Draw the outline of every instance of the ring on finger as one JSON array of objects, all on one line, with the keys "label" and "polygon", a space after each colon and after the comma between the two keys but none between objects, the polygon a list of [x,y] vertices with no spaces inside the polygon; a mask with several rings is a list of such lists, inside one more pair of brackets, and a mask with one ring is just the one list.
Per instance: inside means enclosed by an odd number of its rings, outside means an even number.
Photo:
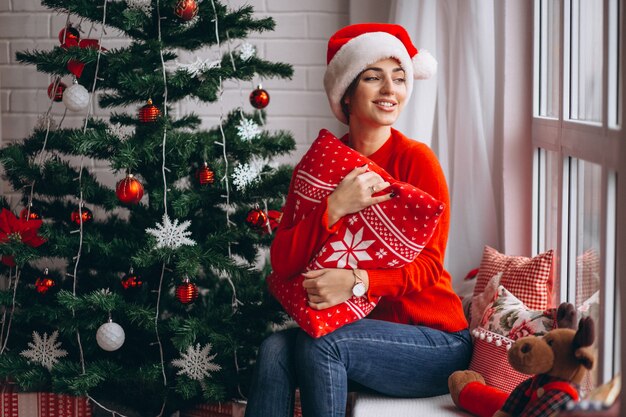
[{"label": "ring on finger", "polygon": [[372,195],[373,194],[376,192],[375,187],[373,184],[372,186],[369,187]]}]

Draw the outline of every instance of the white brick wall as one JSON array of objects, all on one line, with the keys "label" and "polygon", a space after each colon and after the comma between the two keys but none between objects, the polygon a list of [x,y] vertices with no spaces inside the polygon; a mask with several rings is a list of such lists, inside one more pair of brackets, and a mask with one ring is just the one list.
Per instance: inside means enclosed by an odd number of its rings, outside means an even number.
[{"label": "white brick wall", "polygon": [[[300,158],[321,127],[341,134],[346,130],[330,113],[322,84],[327,37],[348,22],[349,0],[230,0],[229,5],[234,8],[251,3],[259,17],[272,16],[277,23],[276,30],[270,33],[257,34],[248,40],[257,47],[257,54],[268,59],[284,61],[293,65],[295,73],[292,80],[263,80],[263,86],[271,94],[271,102],[267,109],[268,129],[285,129],[294,133],[298,147],[291,158],[292,162]],[[0,144],[22,139],[29,135],[39,116],[47,111],[49,104],[46,91],[51,80],[44,74],[38,73],[33,67],[16,63],[15,52],[28,49],[49,49],[58,44],[58,33],[64,25],[66,17],[55,13],[41,6],[38,0],[0,0]],[[259,81],[226,84],[222,104],[205,105],[188,99],[178,105],[176,111],[181,115],[191,110],[200,115],[206,128],[214,126],[218,119],[222,106],[225,112],[243,103],[249,110],[248,95]],[[109,29],[102,43],[104,47],[117,47],[124,43],[119,34]],[[81,125],[81,114],[70,114],[63,125]],[[63,103],[54,103],[52,113],[60,117],[64,109]],[[215,57],[215,51],[205,51],[198,54],[205,59]],[[195,55],[181,54],[180,61],[187,62],[195,60]],[[95,108],[95,115],[106,115],[111,111]],[[63,81],[70,86],[70,77],[65,77]],[[99,36],[96,31],[89,36],[94,38]]]}]

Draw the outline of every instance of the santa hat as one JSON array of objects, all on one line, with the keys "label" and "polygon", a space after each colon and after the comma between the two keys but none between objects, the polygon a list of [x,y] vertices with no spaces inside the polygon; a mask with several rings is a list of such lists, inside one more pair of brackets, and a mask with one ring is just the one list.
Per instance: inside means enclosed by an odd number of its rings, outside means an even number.
[{"label": "santa hat", "polygon": [[393,58],[398,60],[406,75],[407,101],[411,94],[413,86],[413,79],[428,79],[436,73],[437,63],[430,53],[424,50],[418,51],[412,43],[407,31],[401,25],[378,23],[364,23],[347,26],[339,30],[329,39],[327,55],[327,67],[324,79],[324,85],[333,113],[342,123],[348,123],[342,110],[341,99],[352,81],[368,66],[382,59]]}]

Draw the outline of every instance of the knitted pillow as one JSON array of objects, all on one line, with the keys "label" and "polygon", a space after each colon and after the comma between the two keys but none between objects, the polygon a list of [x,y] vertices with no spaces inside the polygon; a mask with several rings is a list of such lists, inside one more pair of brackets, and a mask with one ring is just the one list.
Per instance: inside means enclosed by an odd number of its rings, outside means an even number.
[{"label": "knitted pillow", "polygon": [[[328,195],[332,192],[342,179],[357,166],[368,164],[369,168],[391,184],[391,189],[397,195],[392,200],[371,206],[346,218],[338,231],[329,238],[308,266],[307,270],[327,268],[364,269],[398,268],[414,260],[432,236],[444,207],[442,203],[412,185],[395,180],[390,175],[367,158],[348,147],[326,130],[322,131],[297,166],[294,178],[293,192],[297,196],[295,216],[299,222]],[[372,311],[379,299],[375,297],[353,297],[339,305],[322,310],[315,310],[309,307],[306,290],[302,286],[304,278],[301,274],[287,281],[279,279],[272,272],[267,278],[269,289],[290,316],[311,336],[319,337],[329,333],[344,325],[365,317]],[[389,188],[380,194],[389,193]]]},{"label": "knitted pillow", "polygon": [[523,303],[504,287],[501,284],[498,288],[498,297],[484,311],[480,324],[472,333],[475,338],[474,349],[469,369],[478,372],[484,377],[487,384],[509,393],[519,384],[530,377],[515,370],[511,367],[508,361],[507,351],[515,340],[530,335],[541,336],[556,327],[556,309],[542,310],[530,310]]},{"label": "knitted pillow", "polygon": [[479,295],[493,276],[499,272],[503,273],[500,283],[531,309],[545,309],[550,306],[550,294],[553,282],[551,273],[553,260],[553,249],[532,258],[520,256],[510,256],[502,254],[489,246],[485,246],[477,277],[473,295]]}]

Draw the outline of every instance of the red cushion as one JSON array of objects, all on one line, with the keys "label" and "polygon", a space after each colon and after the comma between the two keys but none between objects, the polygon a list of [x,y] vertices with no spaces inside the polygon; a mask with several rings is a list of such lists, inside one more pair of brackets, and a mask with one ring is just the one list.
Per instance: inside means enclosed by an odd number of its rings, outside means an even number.
[{"label": "red cushion", "polygon": [[[323,129],[296,168],[294,179],[294,192],[298,197],[298,215],[303,218],[327,196],[350,171],[367,163],[370,170],[376,172],[389,183],[396,196],[391,201],[371,206],[357,213],[347,216],[338,231],[329,238],[309,265],[306,270],[327,268],[366,269],[398,268],[414,260],[432,236],[444,207],[442,203],[412,185],[395,180],[386,172],[367,158],[347,146],[329,132]],[[311,336],[319,337],[329,333],[344,325],[362,318],[372,311],[379,298],[354,297],[337,306],[322,310],[314,310],[308,306],[307,294],[302,285],[304,278],[301,274],[289,280],[280,279],[272,273],[266,278],[270,290],[290,316]]]},{"label": "red cushion", "polygon": [[550,304],[550,294],[553,282],[552,277],[553,249],[532,258],[520,256],[511,256],[502,254],[492,247],[485,246],[474,290],[474,296],[482,293],[489,280],[499,272],[503,273],[500,283],[528,307],[536,310],[549,308]]}]

